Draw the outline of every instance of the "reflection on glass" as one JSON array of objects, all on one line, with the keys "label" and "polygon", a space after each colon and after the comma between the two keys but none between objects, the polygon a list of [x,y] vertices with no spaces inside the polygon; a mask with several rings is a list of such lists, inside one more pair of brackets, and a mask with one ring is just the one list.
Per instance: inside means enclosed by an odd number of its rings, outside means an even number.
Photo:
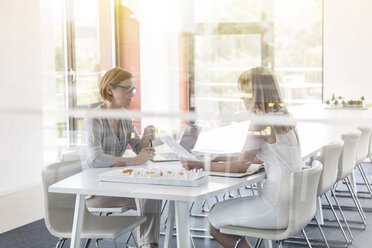
[{"label": "reflection on glass", "polygon": [[75,47],[76,83],[77,97],[77,105],[89,104],[99,101],[99,95],[96,89],[99,81],[100,71],[100,19],[99,1],[85,0],[76,0],[74,3],[74,11],[75,39],[74,41]]},{"label": "reflection on glass", "polygon": [[213,109],[221,114],[225,114],[235,112],[243,108],[241,101],[238,97],[236,83],[238,77],[242,70],[256,65],[261,63],[261,40],[260,35],[254,34],[247,34],[245,35],[201,35],[195,36],[195,89],[194,93],[195,101],[195,106],[198,111]]}]

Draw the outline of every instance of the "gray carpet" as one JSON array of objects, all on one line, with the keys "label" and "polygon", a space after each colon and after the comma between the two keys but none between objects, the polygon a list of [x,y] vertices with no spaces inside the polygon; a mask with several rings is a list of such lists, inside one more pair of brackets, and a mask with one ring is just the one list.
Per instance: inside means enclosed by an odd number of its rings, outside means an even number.
[{"label": "gray carpet", "polygon": [[[44,220],[40,220],[30,224],[20,227],[2,234],[0,234],[0,248],[46,248],[55,247],[58,239],[50,234],[46,228]],[[367,226],[366,230],[352,230],[354,237],[353,245],[348,246],[352,248],[365,248],[372,247],[372,232],[370,231],[372,227],[372,212],[366,212],[367,220]],[[201,235],[209,236],[208,232],[196,231],[192,231],[193,239],[195,247],[206,247],[217,248],[222,247],[216,241],[209,238],[200,238]],[[325,234],[329,240],[333,240],[344,241],[343,237],[339,229],[333,228],[328,228],[324,227]],[[190,217],[190,226],[200,229],[206,228],[207,219],[202,217]],[[314,238],[321,239],[319,231],[315,226],[309,226],[305,228],[309,238]],[[203,202],[196,202],[192,209],[192,214],[206,214],[203,210],[202,206]],[[357,212],[349,211],[345,211],[347,220],[361,221]],[[114,247],[112,240],[103,240],[99,242],[99,247],[105,248]],[[372,208],[372,199],[361,199],[362,206]],[[372,180],[372,163],[365,163],[364,167]],[[119,246],[123,248],[129,234],[125,234],[118,240]],[[354,202],[349,198],[339,198],[342,204],[352,206]],[[241,191],[242,195],[252,195],[252,190],[243,188]],[[286,243],[283,247],[305,247],[298,244],[290,244]],[[325,210],[325,218],[334,218],[329,210]],[[162,226],[161,231],[164,232],[164,224],[166,220],[165,215],[162,216]],[[213,205],[217,199],[210,199],[208,205]],[[358,184],[358,190],[365,191],[365,187]],[[338,189],[346,189],[344,185],[340,184]],[[176,241],[174,237],[172,247],[176,247]],[[160,243],[163,244],[164,236],[161,235]],[[357,174],[357,181],[361,182],[358,171]],[[69,247],[69,241],[67,241],[64,247]],[[89,247],[95,247],[93,241]],[[132,239],[129,245],[134,246]],[[223,196],[219,196],[219,200],[223,200]],[[249,240],[254,243],[254,238]],[[322,199],[325,205],[326,199]],[[298,237],[302,237],[301,234],[297,234]],[[230,197],[225,195],[225,198]],[[203,207],[208,209],[208,206]],[[331,247],[336,247],[332,245]]]}]

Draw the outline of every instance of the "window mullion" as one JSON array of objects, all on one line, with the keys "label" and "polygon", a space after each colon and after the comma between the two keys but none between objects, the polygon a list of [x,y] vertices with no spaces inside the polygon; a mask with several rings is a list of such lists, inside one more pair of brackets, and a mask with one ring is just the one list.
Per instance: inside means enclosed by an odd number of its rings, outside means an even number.
[{"label": "window mullion", "polygon": [[[75,60],[76,62],[75,49],[75,34],[74,13],[74,9],[73,0],[66,0],[66,29],[67,51],[67,71],[68,69],[67,76],[67,88],[68,104],[68,111],[72,109],[76,108],[77,104],[76,81],[76,65]],[[69,143],[76,143],[77,138],[76,135],[77,125],[77,121],[72,117],[68,117],[69,137]]]}]

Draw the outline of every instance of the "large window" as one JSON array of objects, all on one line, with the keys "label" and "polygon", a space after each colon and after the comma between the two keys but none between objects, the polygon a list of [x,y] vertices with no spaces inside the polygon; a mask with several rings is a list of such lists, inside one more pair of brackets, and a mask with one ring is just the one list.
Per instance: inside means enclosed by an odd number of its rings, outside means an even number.
[{"label": "large window", "polygon": [[322,0],[297,1],[293,0],[276,1],[272,0],[206,0],[202,1],[195,1],[195,21],[197,25],[196,32],[189,35],[189,50],[190,105],[202,112],[211,109],[221,114],[230,114],[243,108],[241,101],[238,97],[236,84],[239,74],[250,67],[264,65],[273,69],[276,73],[285,102],[289,104],[300,104],[314,102],[321,102],[322,96]]},{"label": "large window", "polygon": [[[98,89],[98,82],[105,71],[115,65],[115,42],[113,24],[115,19],[113,17],[113,1],[99,0],[53,0],[52,4],[53,16],[54,63],[55,71],[55,84],[47,86],[47,93],[54,92],[55,101],[47,100],[48,104],[53,103],[54,106],[46,106],[46,108],[54,108],[53,115],[46,113],[44,116],[44,127],[45,125],[44,139],[47,147],[46,152],[46,159],[51,161],[50,153],[59,152],[67,147],[74,146],[78,143],[79,134],[78,130],[81,130],[82,119],[70,118],[69,111],[78,108],[85,108],[100,101]],[[47,96],[50,98],[54,96]]]}]

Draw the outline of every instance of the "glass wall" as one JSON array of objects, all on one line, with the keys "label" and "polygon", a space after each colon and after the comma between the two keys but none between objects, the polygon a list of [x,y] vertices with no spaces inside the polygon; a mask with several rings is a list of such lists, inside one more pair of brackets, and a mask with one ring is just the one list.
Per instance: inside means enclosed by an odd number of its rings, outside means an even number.
[{"label": "glass wall", "polygon": [[[121,1],[89,0],[53,0],[55,59],[55,97],[58,114],[55,120],[57,142],[62,149],[78,145],[83,115],[76,119],[70,115],[72,111],[88,107],[101,100],[98,93],[98,83],[102,75],[110,68],[117,65],[132,71],[135,75],[135,85],[139,90],[135,97],[135,108],[143,113],[179,113],[190,110],[200,113],[213,113],[217,115],[226,115],[233,114],[244,109],[237,87],[238,76],[244,71],[252,67],[263,65],[269,67],[276,73],[285,103],[292,105],[317,102],[321,102],[323,78],[322,61],[322,0],[297,1],[293,0],[276,1],[272,0],[179,0],[175,1],[125,0]],[[154,124],[161,129],[173,129],[184,124],[184,120],[169,121],[164,118],[151,119],[145,117],[136,119],[136,125],[138,129],[148,124]]]},{"label": "glass wall", "polygon": [[47,98],[53,98],[50,94],[54,94],[54,100],[45,100],[47,105],[43,108],[49,110],[44,113],[44,124],[45,128],[44,137],[46,149],[45,160],[55,160],[57,156],[61,156],[62,151],[77,145],[80,140],[80,133],[83,122],[81,118],[71,118],[70,111],[80,108],[89,108],[91,105],[100,101],[98,90],[98,82],[105,71],[113,66],[112,57],[114,57],[112,47],[111,28],[113,20],[111,16],[110,6],[112,6],[112,1],[94,0],[53,0],[51,5],[53,14],[54,69],[55,81],[53,85],[47,85],[45,92],[48,93]]}]

